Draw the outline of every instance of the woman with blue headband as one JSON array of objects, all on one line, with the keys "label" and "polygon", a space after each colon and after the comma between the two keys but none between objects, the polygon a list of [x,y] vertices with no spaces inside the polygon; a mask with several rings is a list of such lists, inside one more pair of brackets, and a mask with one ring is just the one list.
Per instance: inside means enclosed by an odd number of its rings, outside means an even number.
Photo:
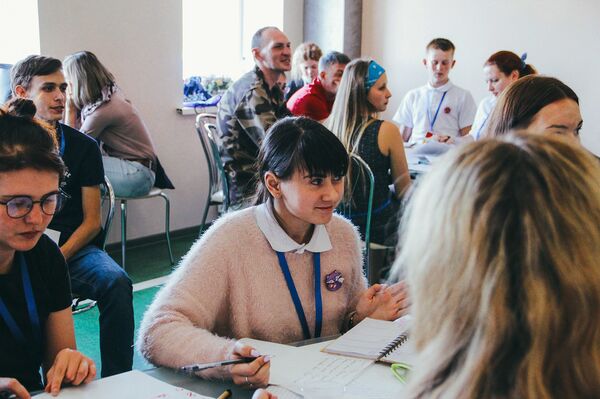
[{"label": "woman with blue headband", "polygon": [[[331,114],[325,125],[335,133],[344,145],[348,152],[358,155],[369,165],[375,177],[374,198],[372,208],[371,233],[371,242],[387,245],[395,245],[398,222],[397,217],[400,206],[400,199],[410,185],[410,177],[401,134],[397,126],[390,122],[378,119],[378,113],[386,110],[391,93],[387,85],[387,77],[384,69],[372,59],[356,59],[346,66]],[[349,178],[347,182],[346,194],[352,196],[353,211],[350,217],[359,228],[364,239],[365,233],[367,205],[367,193],[364,189],[350,186],[358,179]],[[392,182],[395,191],[389,189]]]}]

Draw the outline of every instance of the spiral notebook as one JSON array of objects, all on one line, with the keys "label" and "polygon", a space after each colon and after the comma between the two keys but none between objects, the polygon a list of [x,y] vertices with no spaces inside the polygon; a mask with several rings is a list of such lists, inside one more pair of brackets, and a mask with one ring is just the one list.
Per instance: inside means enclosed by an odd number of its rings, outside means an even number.
[{"label": "spiral notebook", "polygon": [[412,364],[415,357],[415,352],[410,344],[408,340],[408,332],[410,324],[409,317],[393,321],[389,321],[366,318],[346,333],[324,348],[323,351],[329,353],[334,354],[369,359],[389,363],[395,363],[400,362]]}]

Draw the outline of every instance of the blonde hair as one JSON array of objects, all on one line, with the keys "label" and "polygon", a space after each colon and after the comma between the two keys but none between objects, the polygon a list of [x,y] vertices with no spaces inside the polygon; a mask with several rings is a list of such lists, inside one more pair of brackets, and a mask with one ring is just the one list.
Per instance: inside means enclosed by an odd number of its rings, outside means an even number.
[{"label": "blonde hair", "polygon": [[355,59],[348,64],[345,69],[338,89],[331,113],[324,124],[342,141],[348,152],[353,152],[358,144],[362,135],[365,126],[371,117],[376,116],[377,112],[368,100],[365,79],[371,59]]},{"label": "blonde hair", "polygon": [[316,43],[312,42],[306,42],[299,45],[294,52],[292,59],[292,63],[293,67],[291,73],[291,78],[294,80],[302,80],[302,69],[300,64],[306,61],[311,60],[318,62],[322,56],[322,51]]},{"label": "blonde hair", "polygon": [[63,67],[66,78],[71,85],[74,105],[80,110],[87,105],[95,103],[102,98],[102,91],[107,87],[115,85],[115,78],[100,62],[96,56],[91,52],[87,51],[82,51],[67,56],[63,62]]},{"label": "blonde hair", "polygon": [[[330,115],[324,123],[326,127],[334,133],[343,144],[348,153],[358,153],[358,146],[365,130],[369,122],[372,117],[377,117],[377,112],[367,99],[368,92],[366,88],[365,81],[371,59],[362,58],[351,61],[346,67],[343,74]],[[352,179],[348,178],[346,182],[345,194],[347,199],[352,196],[353,190],[351,183]]]},{"label": "blonde hair", "polygon": [[600,389],[600,221],[600,166],[592,155],[560,138],[530,135],[506,135],[498,140],[489,139],[470,144],[457,151],[450,152],[423,178],[410,201],[402,227],[401,252],[392,272],[395,277],[406,273],[413,303],[414,325],[412,336],[420,354],[409,384],[410,398],[545,398],[596,397]]}]

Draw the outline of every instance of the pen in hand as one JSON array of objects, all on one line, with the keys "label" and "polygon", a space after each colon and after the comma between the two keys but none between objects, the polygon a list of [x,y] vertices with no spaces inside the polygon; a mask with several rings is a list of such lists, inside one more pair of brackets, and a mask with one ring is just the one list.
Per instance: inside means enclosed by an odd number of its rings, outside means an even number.
[{"label": "pen in hand", "polygon": [[208,369],[218,367],[229,365],[245,363],[249,363],[255,360],[255,357],[244,357],[242,358],[233,359],[227,360],[207,363],[203,363],[187,365],[180,368],[179,371],[184,372],[191,373]]}]

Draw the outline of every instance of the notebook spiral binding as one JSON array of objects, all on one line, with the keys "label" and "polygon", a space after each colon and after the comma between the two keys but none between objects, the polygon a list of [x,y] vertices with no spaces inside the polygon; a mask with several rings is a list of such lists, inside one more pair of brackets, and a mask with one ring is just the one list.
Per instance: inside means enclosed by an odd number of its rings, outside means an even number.
[{"label": "notebook spiral binding", "polygon": [[392,352],[405,343],[408,339],[409,338],[407,333],[405,333],[398,336],[385,347],[383,349],[379,354],[379,355],[376,360],[379,360],[383,358]]}]

